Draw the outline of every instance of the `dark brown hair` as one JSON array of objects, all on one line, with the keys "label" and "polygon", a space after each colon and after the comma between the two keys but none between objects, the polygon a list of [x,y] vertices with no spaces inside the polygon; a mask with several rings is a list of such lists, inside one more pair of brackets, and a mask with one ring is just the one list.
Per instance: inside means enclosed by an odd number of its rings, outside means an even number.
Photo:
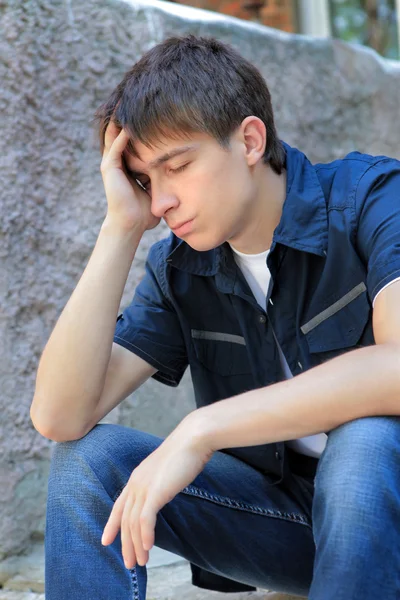
[{"label": "dark brown hair", "polygon": [[150,149],[161,136],[176,139],[187,137],[191,133],[202,132],[214,137],[225,151],[230,149],[230,137],[246,117],[253,115],[261,119],[266,127],[267,139],[263,162],[268,162],[276,173],[280,174],[284,163],[284,149],[276,133],[270,94],[266,83],[258,69],[243,57],[231,46],[212,37],[200,37],[191,34],[181,37],[170,37],[152,48],[126,73],[107,101],[97,109],[94,120],[99,122],[100,145],[102,154],[104,147],[104,134],[110,119],[127,131],[130,137],[126,150],[138,158],[132,141],[136,139]]}]

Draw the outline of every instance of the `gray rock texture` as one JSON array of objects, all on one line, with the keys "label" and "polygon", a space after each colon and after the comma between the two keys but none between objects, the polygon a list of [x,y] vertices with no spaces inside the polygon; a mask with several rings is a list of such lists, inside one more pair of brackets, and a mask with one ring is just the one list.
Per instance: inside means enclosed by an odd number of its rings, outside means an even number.
[{"label": "gray rock texture", "polygon": [[[92,251],[107,208],[99,167],[101,159],[96,131],[92,121],[95,109],[105,100],[128,69],[152,46],[173,34],[212,35],[235,46],[261,70],[271,90],[280,138],[303,150],[312,161],[326,162],[357,150],[400,157],[400,64],[381,59],[375,52],[336,41],[316,40],[282,32],[213,13],[161,1],[73,0],[0,0],[0,109],[1,119],[0,184],[1,220],[0,224],[1,292],[0,335],[1,353],[0,370],[2,419],[0,425],[0,560],[23,552],[31,542],[43,539],[48,468],[53,443],[33,429],[29,414],[39,357],[56,321],[76,285]],[[152,380],[112,411],[103,422],[121,423],[165,437],[194,405],[188,373],[179,389],[168,388]],[[150,245],[168,233],[161,225],[143,238],[123,295],[121,307],[127,306],[144,271],[144,262]]]}]

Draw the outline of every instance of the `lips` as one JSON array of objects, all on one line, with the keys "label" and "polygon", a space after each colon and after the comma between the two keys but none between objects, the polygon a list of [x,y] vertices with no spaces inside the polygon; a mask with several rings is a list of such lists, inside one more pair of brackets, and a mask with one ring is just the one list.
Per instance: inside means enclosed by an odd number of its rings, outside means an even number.
[{"label": "lips", "polygon": [[169,227],[174,231],[177,230],[190,221],[192,219],[188,220],[187,220],[176,225],[177,226],[173,226]]},{"label": "lips", "polygon": [[192,227],[193,219],[189,220],[181,223],[174,227],[171,227],[171,229],[175,235],[180,236],[186,234],[184,233],[189,233]]}]

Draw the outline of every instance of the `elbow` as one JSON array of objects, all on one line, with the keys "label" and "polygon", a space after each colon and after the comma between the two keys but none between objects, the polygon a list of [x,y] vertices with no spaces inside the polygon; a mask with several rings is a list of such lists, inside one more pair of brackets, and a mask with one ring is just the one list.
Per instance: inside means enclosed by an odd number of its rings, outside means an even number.
[{"label": "elbow", "polygon": [[30,416],[34,429],[41,435],[47,439],[59,443],[78,440],[82,438],[86,433],[79,432],[78,434],[74,431],[70,431],[64,427],[64,428],[55,427],[54,424],[50,424],[39,419],[35,414],[32,407],[30,411]]}]

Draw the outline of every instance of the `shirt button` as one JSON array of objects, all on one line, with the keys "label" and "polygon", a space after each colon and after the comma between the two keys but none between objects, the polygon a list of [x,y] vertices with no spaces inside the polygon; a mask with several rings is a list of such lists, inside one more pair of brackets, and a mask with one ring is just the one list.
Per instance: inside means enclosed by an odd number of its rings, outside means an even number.
[{"label": "shirt button", "polygon": [[265,323],[266,321],[266,316],[264,315],[259,315],[259,318],[258,316],[259,323]]},{"label": "shirt button", "polygon": [[302,366],[301,362],[299,362],[297,363],[301,370],[303,370],[303,366]]},{"label": "shirt button", "polygon": [[280,460],[280,458],[281,458],[279,453],[278,450],[275,454],[275,458],[278,460]]}]

